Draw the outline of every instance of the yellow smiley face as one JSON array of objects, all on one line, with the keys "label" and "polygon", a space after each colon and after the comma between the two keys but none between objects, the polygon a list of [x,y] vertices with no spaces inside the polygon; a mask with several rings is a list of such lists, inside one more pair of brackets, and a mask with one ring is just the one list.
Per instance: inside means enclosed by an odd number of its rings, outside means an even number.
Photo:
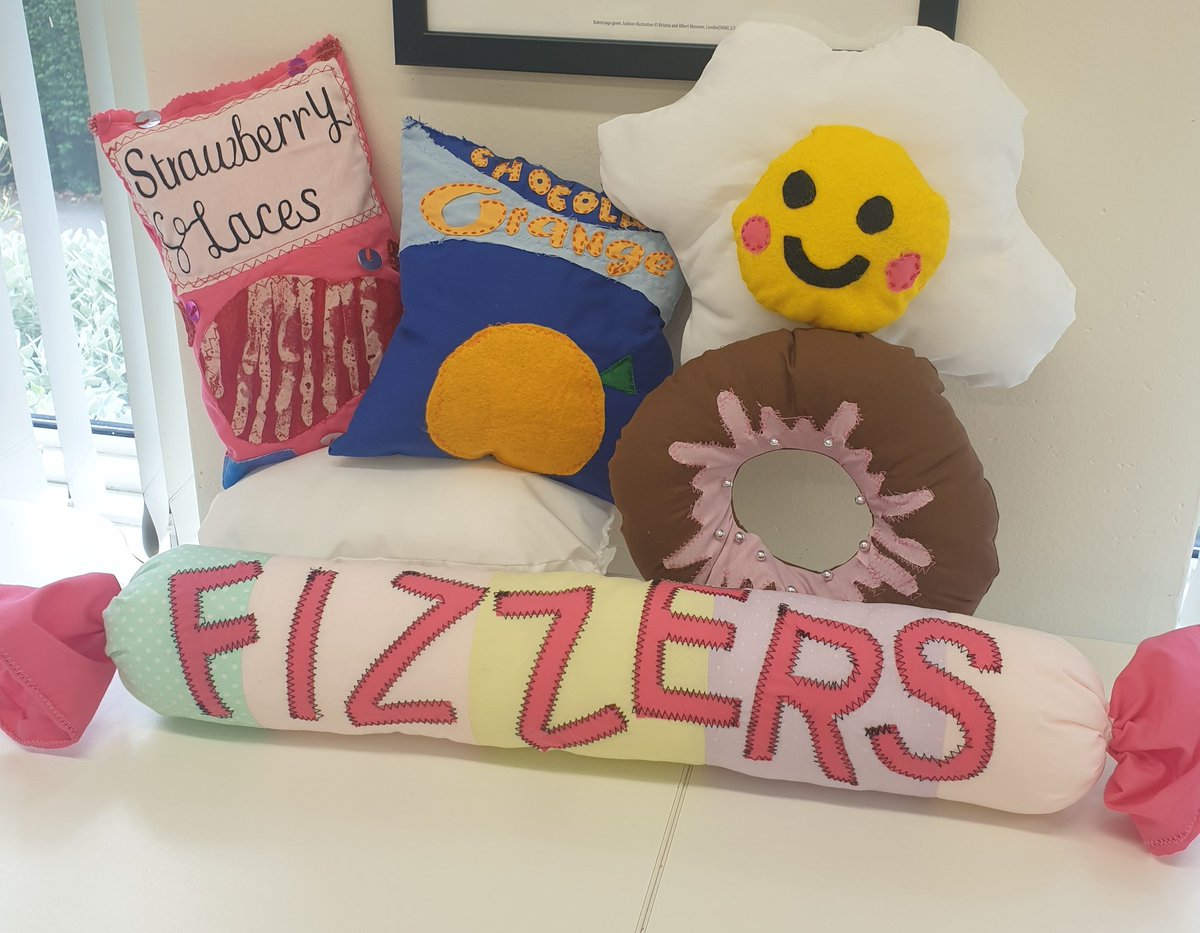
[{"label": "yellow smiley face", "polygon": [[821,126],[774,160],[732,217],[733,229],[742,277],[759,304],[786,317],[824,328],[855,332],[872,332],[897,320],[935,271],[945,254],[949,233],[949,211],[943,198],[931,188],[901,145],[855,126]]}]

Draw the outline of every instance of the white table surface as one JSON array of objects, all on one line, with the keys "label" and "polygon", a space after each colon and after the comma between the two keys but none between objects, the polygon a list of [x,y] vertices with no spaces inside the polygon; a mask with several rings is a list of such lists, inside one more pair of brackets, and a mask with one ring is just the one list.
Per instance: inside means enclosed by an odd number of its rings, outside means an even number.
[{"label": "white table surface", "polygon": [[[856,931],[1200,931],[1200,848],[1162,861],[1142,852],[1126,819],[1102,808],[1099,786],[1080,804],[1051,817],[1021,817],[950,803],[760,781],[713,769],[602,761],[557,754],[481,749],[404,736],[343,737],[280,733],[160,719],[114,684],[85,740],[67,753],[32,753],[0,738],[0,933],[75,931],[422,931]],[[1075,639],[1109,683],[1132,649]]]}]

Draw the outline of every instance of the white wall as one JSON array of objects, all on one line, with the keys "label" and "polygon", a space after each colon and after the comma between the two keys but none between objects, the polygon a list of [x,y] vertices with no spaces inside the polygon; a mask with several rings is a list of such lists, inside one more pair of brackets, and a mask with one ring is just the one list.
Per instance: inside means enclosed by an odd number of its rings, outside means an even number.
[{"label": "white wall", "polygon": [[[1001,573],[978,615],[1070,634],[1133,641],[1174,624],[1200,497],[1200,420],[1198,412],[1200,193],[1200,74],[1194,44],[1200,33],[1200,5],[1191,0],[1164,0],[1139,6],[1113,0],[962,0],[958,38],[987,57],[1029,108],[1020,202],[1032,226],[1058,256],[1078,286],[1078,320],[1028,384],[1013,390],[973,390],[956,383],[946,388],[980,455],[999,500]],[[688,89],[685,83],[407,68],[392,65],[390,0],[336,4],[321,0],[215,0],[194,4],[139,0],[152,101],[257,72],[328,32],[340,36],[347,51],[384,195],[399,216],[399,118],[408,112],[505,153],[522,153],[569,177],[598,184],[595,127],[610,116],[666,105]],[[196,404],[200,490],[203,504],[217,491],[220,451]]]}]

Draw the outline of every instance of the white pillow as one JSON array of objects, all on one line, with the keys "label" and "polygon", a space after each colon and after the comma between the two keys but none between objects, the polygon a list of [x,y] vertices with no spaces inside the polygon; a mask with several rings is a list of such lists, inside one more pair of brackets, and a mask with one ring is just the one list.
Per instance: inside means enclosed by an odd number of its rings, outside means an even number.
[{"label": "white pillow", "polygon": [[1074,318],[1074,288],[1062,268],[1028,227],[1017,205],[1015,191],[1023,155],[1024,108],[982,56],[933,30],[909,26],[879,45],[862,52],[833,51],[818,38],[787,24],[750,22],[722,41],[697,84],[680,101],[652,112],[619,117],[600,126],[601,173],[606,191],[622,209],[666,234],[679,259],[693,296],[693,311],[684,331],[682,355],[684,362],[710,349],[794,323],[763,308],[742,281],[730,222],[735,208],[751,192],[771,161],[820,125],[855,125],[898,142],[950,208],[950,237],[944,261],[898,321],[875,333],[883,340],[912,348],[946,374],[962,376],[979,385],[1013,385],[1025,380]]},{"label": "white pillow", "polygon": [[490,460],[470,461],[400,457],[350,459],[329,456],[323,449],[257,471],[217,495],[198,534],[202,545],[294,556],[393,559],[497,570],[604,572],[613,556],[610,535],[616,511],[609,503],[545,477],[513,469]]}]

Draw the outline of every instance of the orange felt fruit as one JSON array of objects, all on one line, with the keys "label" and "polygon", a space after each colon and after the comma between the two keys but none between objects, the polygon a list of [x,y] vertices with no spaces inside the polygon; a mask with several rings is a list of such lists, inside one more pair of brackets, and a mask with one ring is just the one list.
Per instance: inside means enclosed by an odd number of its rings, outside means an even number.
[{"label": "orange felt fruit", "polygon": [[563,476],[575,474],[595,455],[603,438],[605,418],[603,388],[597,367],[572,339],[557,331],[533,324],[506,324],[485,328],[457,347],[441,364],[427,401],[426,421],[430,439],[453,458],[478,459],[489,454],[502,463],[531,472]]}]

